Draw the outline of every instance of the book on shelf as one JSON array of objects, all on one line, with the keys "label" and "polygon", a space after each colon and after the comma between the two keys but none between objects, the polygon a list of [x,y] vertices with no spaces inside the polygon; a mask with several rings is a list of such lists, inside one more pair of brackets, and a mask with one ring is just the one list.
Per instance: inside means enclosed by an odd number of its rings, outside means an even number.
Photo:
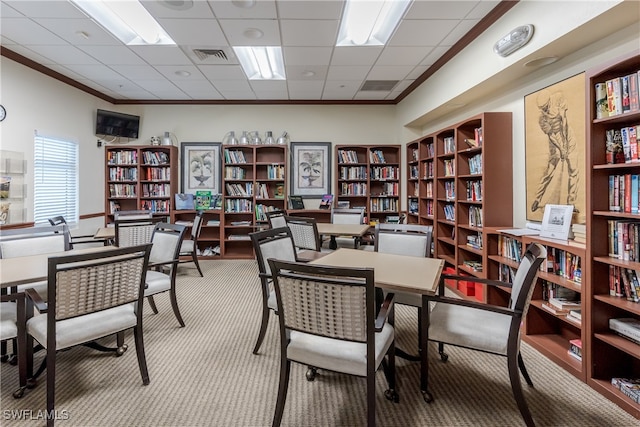
[{"label": "book on shelf", "polygon": [[600,119],[609,117],[606,83],[599,82],[595,84],[595,92],[596,114],[596,118]]},{"label": "book on shelf", "polygon": [[570,347],[568,351],[568,354],[573,357],[580,361],[582,360],[582,343],[581,339],[573,339],[569,341]]},{"label": "book on shelf", "polygon": [[322,196],[319,207],[321,209],[331,209],[333,202],[333,198],[334,198],[333,194],[326,194]]},{"label": "book on shelf", "polygon": [[212,196],[210,191],[200,190],[196,191],[195,198],[195,210],[206,210],[211,208]]},{"label": "book on shelf", "polygon": [[303,196],[295,195],[290,195],[289,198],[289,205],[291,209],[297,210],[304,209],[304,203],[302,197]]},{"label": "book on shelf", "polygon": [[580,321],[582,320],[581,311],[581,309],[572,309],[574,310],[570,310],[569,315],[575,318]]},{"label": "book on shelf", "polygon": [[220,220],[216,219],[210,219],[212,220],[208,220],[206,224],[208,226],[219,226],[220,224]]},{"label": "book on shelf", "polygon": [[285,192],[285,188],[284,184],[276,184],[275,188],[274,197],[278,199],[283,199],[284,197]]},{"label": "book on shelf", "polygon": [[193,210],[195,207],[195,203],[194,194],[188,193],[175,193],[175,210]]},{"label": "book on shelf", "polygon": [[346,200],[338,200],[337,203],[337,208],[340,209],[349,209],[350,207],[350,201]]},{"label": "book on shelf", "polygon": [[611,380],[611,385],[619,390],[628,397],[632,399],[635,403],[640,403],[640,378],[627,378],[613,377]]},{"label": "book on shelf", "polygon": [[177,225],[182,225],[189,226],[189,227],[193,225],[193,221],[185,220],[176,220],[175,223]]},{"label": "book on shelf", "polygon": [[581,305],[580,300],[573,299],[569,298],[559,297],[552,297],[548,300],[549,304],[557,309],[563,310],[580,309]]},{"label": "book on shelf", "polygon": [[547,302],[543,302],[541,305],[542,308],[547,311],[557,316],[565,316],[569,313],[570,309],[560,309],[551,305]]},{"label": "book on shelf", "polygon": [[636,343],[636,344],[640,344],[640,320],[633,318],[610,318],[609,321],[609,328],[613,331],[619,335]]},{"label": "book on shelf", "polygon": [[573,323],[577,326],[582,326],[582,324],[581,317],[579,317],[574,314],[574,310],[572,310],[565,316],[566,320]]}]

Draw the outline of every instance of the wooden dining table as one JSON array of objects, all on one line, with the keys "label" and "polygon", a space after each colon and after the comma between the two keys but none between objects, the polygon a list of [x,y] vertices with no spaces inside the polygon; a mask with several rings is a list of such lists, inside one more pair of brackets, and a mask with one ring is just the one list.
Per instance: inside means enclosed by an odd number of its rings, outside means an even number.
[{"label": "wooden dining table", "polygon": [[442,259],[406,256],[354,249],[341,248],[318,259],[311,261],[310,264],[324,265],[335,267],[347,267],[374,268],[375,285],[390,292],[395,291],[422,294],[422,314],[419,319],[421,333],[419,339],[421,369],[420,373],[421,391],[426,402],[431,402],[434,398],[428,390],[428,350],[429,306],[428,296],[436,294],[444,263]]}]

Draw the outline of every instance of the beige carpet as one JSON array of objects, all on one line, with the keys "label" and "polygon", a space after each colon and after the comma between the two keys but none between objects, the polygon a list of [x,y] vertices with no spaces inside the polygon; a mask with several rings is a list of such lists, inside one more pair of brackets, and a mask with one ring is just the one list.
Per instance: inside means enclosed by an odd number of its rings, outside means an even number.
[{"label": "beige carpet", "polygon": [[[273,415],[278,378],[279,347],[276,318],[272,315],[268,331],[259,356],[251,353],[258,330],[261,305],[255,261],[203,261],[204,279],[186,264],[179,275],[179,301],[186,327],[180,329],[171,311],[167,294],[156,297],[160,314],[145,313],[145,341],[151,384],[143,387],[139,374],[132,337],[126,336],[131,349],[122,357],[118,358],[83,348],[58,353],[57,411],[68,420],[55,423],[61,426],[270,426]],[[386,382],[382,373],[378,372],[376,412],[378,426],[515,426],[524,425],[512,397],[504,358],[448,347],[449,363],[440,362],[432,342],[430,388],[436,399],[432,404],[425,404],[419,391],[418,364],[398,359],[400,404],[393,404],[382,397]],[[638,426],[640,422],[523,343],[523,356],[536,387],[525,391],[530,408],[538,426]],[[366,414],[365,380],[323,371],[313,383],[305,381],[305,367],[294,365],[283,422],[283,426],[363,426]],[[42,426],[44,422],[36,417],[45,409],[45,377],[19,401],[10,396],[17,383],[17,367],[1,364],[1,426]],[[406,349],[415,345],[415,310],[398,307],[396,319],[400,345]]]}]

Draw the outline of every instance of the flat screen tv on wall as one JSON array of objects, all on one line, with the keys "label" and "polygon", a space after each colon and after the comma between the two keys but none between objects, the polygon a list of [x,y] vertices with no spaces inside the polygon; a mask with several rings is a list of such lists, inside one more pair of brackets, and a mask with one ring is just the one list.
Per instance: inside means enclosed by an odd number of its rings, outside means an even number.
[{"label": "flat screen tv on wall", "polygon": [[139,131],[140,117],[138,116],[98,109],[96,117],[96,129],[95,134],[108,136],[123,137],[137,140]]}]

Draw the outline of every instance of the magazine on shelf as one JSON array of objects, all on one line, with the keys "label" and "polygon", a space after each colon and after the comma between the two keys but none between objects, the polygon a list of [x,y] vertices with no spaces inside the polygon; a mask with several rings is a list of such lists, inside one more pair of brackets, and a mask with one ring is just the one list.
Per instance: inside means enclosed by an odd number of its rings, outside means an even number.
[{"label": "magazine on shelf", "polygon": [[202,210],[211,209],[212,197],[211,191],[197,191],[195,197],[195,210]]},{"label": "magazine on shelf", "polygon": [[333,194],[326,194],[322,196],[319,207],[321,209],[331,209],[333,200]]},{"label": "magazine on shelf", "polygon": [[195,206],[194,194],[188,193],[175,193],[175,210],[194,210]]},{"label": "magazine on shelf", "polygon": [[289,202],[290,208],[296,210],[300,209],[304,209],[304,203],[302,197],[303,196],[295,195],[290,195],[289,198]]}]

